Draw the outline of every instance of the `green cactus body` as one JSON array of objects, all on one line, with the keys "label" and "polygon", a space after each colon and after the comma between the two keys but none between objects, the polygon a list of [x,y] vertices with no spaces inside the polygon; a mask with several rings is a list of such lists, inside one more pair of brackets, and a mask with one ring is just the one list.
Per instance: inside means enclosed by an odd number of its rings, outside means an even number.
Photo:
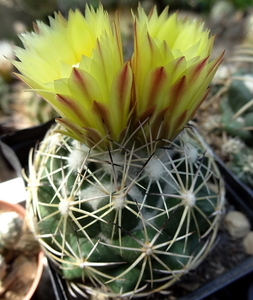
[{"label": "green cactus body", "polygon": [[[232,80],[228,89],[227,93],[222,100],[220,105],[221,107],[221,121],[223,129],[231,136],[238,137],[248,145],[252,146],[253,137],[253,133],[251,129],[253,125],[253,106],[249,106],[238,118],[233,119],[234,115],[245,105],[246,105],[251,101],[252,97],[252,93],[244,82],[243,80]],[[245,81],[248,79],[245,77]]]},{"label": "green cactus body", "polygon": [[[229,104],[231,108],[234,113],[238,111],[241,107],[247,104],[252,98],[252,93],[248,87],[245,83],[245,81],[250,80],[252,80],[252,77],[248,76],[242,72],[237,72],[236,74],[235,72],[231,78],[232,80],[229,86],[227,94],[229,100]],[[245,80],[241,80],[233,79],[233,76],[238,76],[242,78]],[[249,111],[253,112],[253,106],[246,111],[250,112]]]},{"label": "green cactus body", "polygon": [[99,149],[99,145],[90,148],[68,137],[49,131],[35,155],[35,162],[30,164],[30,201],[28,201],[28,208],[34,221],[34,229],[46,253],[58,266],[63,276],[74,290],[82,288],[89,293],[105,293],[111,296],[119,296],[146,295],[152,292],[166,290],[184,274],[199,264],[208,252],[215,238],[220,216],[224,203],[224,194],[223,183],[213,158],[196,132],[191,129],[185,129],[174,142],[164,142],[162,147],[157,146],[157,142],[140,145],[126,141],[120,145],[111,142],[107,151]]}]

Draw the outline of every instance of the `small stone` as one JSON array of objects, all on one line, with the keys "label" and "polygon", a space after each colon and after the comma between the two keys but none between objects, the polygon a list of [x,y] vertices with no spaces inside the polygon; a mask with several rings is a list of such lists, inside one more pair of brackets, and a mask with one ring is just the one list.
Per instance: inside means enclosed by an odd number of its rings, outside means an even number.
[{"label": "small stone", "polygon": [[228,212],[225,217],[225,224],[230,235],[235,238],[242,238],[246,236],[249,233],[250,229],[250,223],[246,216],[242,213],[238,211],[230,211],[232,212]]},{"label": "small stone", "polygon": [[253,255],[253,231],[250,231],[245,237],[243,240],[243,243],[246,253],[250,255]]}]

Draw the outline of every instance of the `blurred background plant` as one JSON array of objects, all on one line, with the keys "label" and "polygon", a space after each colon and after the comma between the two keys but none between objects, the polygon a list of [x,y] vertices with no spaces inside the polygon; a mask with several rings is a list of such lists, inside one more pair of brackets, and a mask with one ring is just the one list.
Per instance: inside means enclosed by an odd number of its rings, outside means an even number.
[{"label": "blurred background plant", "polygon": [[227,155],[228,163],[229,168],[246,184],[252,188],[253,188],[253,148],[252,150],[253,142],[253,78],[252,74],[243,74],[243,70],[241,70],[232,75],[228,84],[227,90],[220,102],[221,118],[221,128],[224,132],[223,135],[225,142],[222,146],[221,151]]},{"label": "blurred background plant", "polygon": [[246,30],[243,42],[238,45],[234,45],[232,55],[228,57],[225,63],[218,73],[213,83],[212,95],[200,110],[197,116],[197,121],[199,129],[205,136],[208,142],[220,157],[226,162],[228,167],[247,185],[253,189],[253,49],[252,26],[252,18],[251,16],[245,26]]}]

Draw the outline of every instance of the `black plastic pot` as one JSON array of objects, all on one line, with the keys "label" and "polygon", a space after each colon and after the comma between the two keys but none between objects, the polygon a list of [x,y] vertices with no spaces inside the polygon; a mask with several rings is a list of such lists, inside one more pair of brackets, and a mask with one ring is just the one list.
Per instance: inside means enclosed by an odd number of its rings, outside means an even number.
[{"label": "black plastic pot", "polygon": [[14,170],[18,167],[16,161],[14,163],[15,158],[8,153],[8,148],[11,148],[14,152],[22,168],[27,168],[28,162],[29,152],[31,148],[36,148],[38,144],[43,138],[48,130],[56,121],[52,120],[44,124],[25,129],[8,133],[0,136],[0,150],[2,155],[6,160],[6,161]]},{"label": "black plastic pot", "polygon": [[[199,300],[203,299],[210,300],[253,300],[253,257],[248,257],[236,266],[236,267],[221,275],[217,278],[205,284],[198,289],[184,297],[181,297],[180,300]],[[26,169],[28,161],[28,154],[31,148],[35,148],[39,141],[42,140],[46,132],[52,125],[54,121],[51,121],[45,124],[16,132],[0,137],[0,149],[7,160],[5,147],[6,145],[14,151],[22,167]],[[240,182],[237,177],[230,172],[219,158],[217,160],[221,173],[224,178],[226,187],[226,197],[231,204],[238,210],[242,211],[248,218],[253,228],[253,191]],[[68,300],[68,293],[64,281],[60,275],[55,271],[53,266],[49,263],[49,271],[56,300]],[[14,163],[9,161],[10,166]]]}]

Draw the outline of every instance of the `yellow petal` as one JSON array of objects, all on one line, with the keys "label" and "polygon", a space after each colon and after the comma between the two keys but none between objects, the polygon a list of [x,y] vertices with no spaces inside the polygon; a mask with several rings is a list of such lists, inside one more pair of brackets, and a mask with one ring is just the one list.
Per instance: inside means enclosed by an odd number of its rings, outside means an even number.
[{"label": "yellow petal", "polygon": [[[172,140],[183,128],[193,115],[206,96],[208,87],[212,79],[217,68],[222,60],[222,55],[212,62],[210,59],[214,38],[209,36],[209,32],[204,29],[203,23],[186,19],[180,19],[176,13],[169,16],[167,15],[168,9],[166,8],[159,16],[155,7],[148,17],[139,5],[138,11],[138,15],[134,17],[135,26],[134,27],[134,53],[131,62],[134,75],[134,87],[136,99],[136,124],[138,124],[140,119],[149,118],[149,122],[144,125],[140,134],[146,133],[151,139],[155,140],[159,138]],[[162,125],[167,127],[158,129],[159,118]],[[156,135],[161,134],[160,138]]]},{"label": "yellow petal", "polygon": [[[46,25],[41,22],[37,22],[36,32],[24,34],[21,38],[26,49],[16,49],[16,55],[20,61],[14,63],[22,74],[20,78],[50,103],[62,118],[61,124],[65,127],[66,134],[84,142],[86,138],[97,142],[98,138],[110,135],[110,138],[116,138],[128,124],[132,86],[132,72],[128,63],[124,65],[118,15],[112,23],[101,5],[96,11],[91,7],[87,5],[84,17],[79,10],[69,12],[68,20],[64,19],[61,14],[55,14],[54,18],[50,17],[50,26]],[[91,134],[97,136],[92,139]]]}]

